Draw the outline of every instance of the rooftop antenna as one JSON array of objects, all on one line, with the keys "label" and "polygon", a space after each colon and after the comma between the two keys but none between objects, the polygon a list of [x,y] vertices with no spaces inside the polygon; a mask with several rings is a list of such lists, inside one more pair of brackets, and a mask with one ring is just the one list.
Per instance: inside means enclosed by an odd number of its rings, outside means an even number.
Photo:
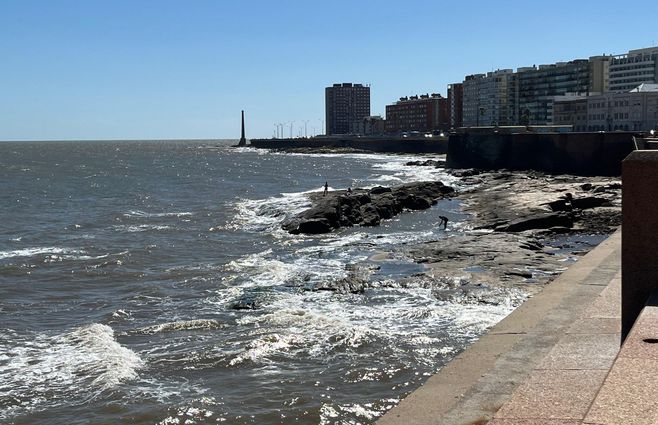
[{"label": "rooftop antenna", "polygon": [[238,144],[239,148],[241,146],[246,146],[245,129],[244,114],[244,110],[242,110],[241,113],[241,136]]}]

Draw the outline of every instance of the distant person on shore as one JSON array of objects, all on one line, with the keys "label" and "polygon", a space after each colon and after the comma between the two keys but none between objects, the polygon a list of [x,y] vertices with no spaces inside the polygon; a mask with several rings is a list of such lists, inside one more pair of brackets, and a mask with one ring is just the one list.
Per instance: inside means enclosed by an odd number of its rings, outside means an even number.
[{"label": "distant person on shore", "polygon": [[446,229],[447,231],[448,218],[444,216],[439,216],[440,221],[439,222],[439,227],[440,229],[442,224],[445,231]]},{"label": "distant person on shore", "polygon": [[325,182],[323,196],[326,196],[328,192],[328,182]]},{"label": "distant person on shore", "polygon": [[352,191],[351,187],[348,187],[347,189],[347,193],[349,196],[352,192]]}]

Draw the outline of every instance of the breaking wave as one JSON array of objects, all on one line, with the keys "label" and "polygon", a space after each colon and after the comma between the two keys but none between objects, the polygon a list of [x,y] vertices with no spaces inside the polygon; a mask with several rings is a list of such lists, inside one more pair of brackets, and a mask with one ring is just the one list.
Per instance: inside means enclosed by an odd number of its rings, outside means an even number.
[{"label": "breaking wave", "polygon": [[16,413],[65,404],[79,404],[94,398],[103,391],[115,388],[123,382],[138,378],[137,371],[145,365],[139,355],[115,341],[113,329],[105,325],[95,323],[77,328],[67,333],[51,336],[41,334],[33,336],[25,335],[21,337],[12,332],[14,346],[10,350],[6,344],[0,344],[0,392],[4,393],[9,404],[0,414],[0,418],[12,416]]}]

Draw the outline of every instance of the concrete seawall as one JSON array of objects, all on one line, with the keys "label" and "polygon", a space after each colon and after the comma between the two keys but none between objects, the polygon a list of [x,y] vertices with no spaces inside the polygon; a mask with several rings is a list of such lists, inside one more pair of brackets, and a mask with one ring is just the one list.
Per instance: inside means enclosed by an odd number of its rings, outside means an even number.
[{"label": "concrete seawall", "polygon": [[320,137],[316,138],[258,139],[251,139],[250,145],[256,148],[279,149],[316,148],[343,148],[385,153],[426,153],[445,154],[448,149],[448,142],[446,138],[442,137],[423,138],[413,137],[406,138],[392,137],[388,138],[364,137],[344,137],[340,138],[328,137]]},{"label": "concrete seawall", "polygon": [[557,174],[564,173],[578,175],[586,175],[617,176],[621,175],[621,162],[634,148],[633,137],[636,133],[612,133],[536,133],[502,134],[497,133],[481,134],[466,133],[450,135],[448,145],[447,168],[504,169],[523,170],[530,169]]}]

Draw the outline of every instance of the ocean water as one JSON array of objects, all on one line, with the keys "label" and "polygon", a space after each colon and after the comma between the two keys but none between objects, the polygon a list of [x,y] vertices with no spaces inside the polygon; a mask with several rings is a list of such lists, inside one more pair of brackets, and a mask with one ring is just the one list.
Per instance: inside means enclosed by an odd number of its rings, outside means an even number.
[{"label": "ocean water", "polygon": [[[468,230],[468,219],[455,200],[445,200],[429,210],[402,214],[376,228],[352,228],[321,236],[290,235],[279,228],[285,218],[309,206],[308,193],[320,191],[326,180],[331,188],[390,186],[406,182],[438,179],[452,186],[460,183],[441,169],[407,166],[403,164],[419,157],[371,154],[304,155],[231,147],[229,141],[96,142],[0,142],[0,424],[78,424],[101,423],[163,424],[371,424],[492,325],[509,313],[523,296],[510,293],[509,300],[496,305],[450,302],[434,298],[431,288],[398,283],[423,268],[398,255],[372,257],[395,250],[395,246],[445,237],[436,225],[440,214],[451,218],[450,233]],[[346,278],[355,264],[372,268],[369,288],[361,295],[312,290],[316,285]],[[253,309],[235,310],[236,302],[254,305]]]}]

